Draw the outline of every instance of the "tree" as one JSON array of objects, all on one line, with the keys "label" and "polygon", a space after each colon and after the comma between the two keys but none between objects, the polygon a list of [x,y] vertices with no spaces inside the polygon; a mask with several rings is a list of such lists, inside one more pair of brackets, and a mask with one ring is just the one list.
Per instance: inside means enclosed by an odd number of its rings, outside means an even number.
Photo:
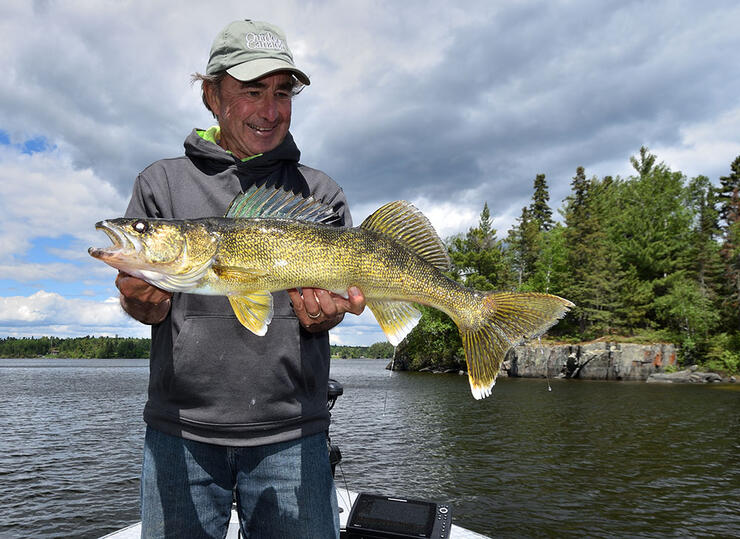
[{"label": "tree", "polygon": [[614,314],[617,308],[616,301],[617,280],[621,277],[617,260],[609,243],[608,228],[613,182],[610,178],[600,181],[596,178],[586,179],[584,167],[578,167],[571,184],[572,194],[567,198],[564,213],[566,224],[564,234],[567,270],[563,292],[567,298],[577,304],[573,311],[573,317],[577,322],[582,338],[595,332],[608,332],[614,323]]},{"label": "tree", "polygon": [[559,295],[565,295],[565,285],[568,281],[568,265],[565,235],[565,229],[559,222],[551,230],[541,233],[539,237],[540,245],[538,250],[539,254],[528,282],[523,285],[522,289]]},{"label": "tree", "polygon": [[639,153],[639,159],[634,156],[630,156],[630,161],[633,167],[637,172],[639,178],[645,178],[652,172],[657,158],[654,154],[651,154],[646,146],[641,146]]},{"label": "tree", "polygon": [[610,235],[624,278],[621,293],[621,315],[631,329],[656,327],[655,300],[669,292],[669,276],[690,271],[692,265],[691,228],[693,217],[683,174],[671,171],[664,163],[655,164],[657,158],[642,147],[639,160],[633,157],[632,162],[639,174],[620,184],[613,206],[614,218],[610,227]]},{"label": "tree", "polygon": [[532,218],[530,208],[523,206],[521,215],[517,220],[518,224],[510,229],[507,239],[507,245],[506,254],[512,269],[516,277],[517,288],[521,289],[530,278],[533,273],[539,256],[540,244],[540,235],[539,222]]},{"label": "tree", "polygon": [[552,211],[549,205],[549,190],[545,178],[545,174],[537,174],[534,181],[533,191],[533,200],[529,208],[532,219],[538,223],[538,227],[540,231],[550,231],[554,225],[552,218]]},{"label": "tree", "polygon": [[720,177],[720,185],[718,199],[720,206],[719,213],[723,223],[721,232],[722,238],[721,254],[725,268],[725,299],[723,306],[729,315],[729,319],[734,321],[732,329],[740,329],[740,156],[738,156],[731,165],[731,171],[729,175]]},{"label": "tree", "polygon": [[484,207],[480,215],[478,226],[469,229],[468,234],[455,236],[448,241],[448,249],[453,265],[453,271],[459,281],[466,286],[480,290],[489,290],[500,289],[506,286],[509,280],[501,243],[496,237],[496,231],[493,227],[490,217],[490,212],[485,202]]}]

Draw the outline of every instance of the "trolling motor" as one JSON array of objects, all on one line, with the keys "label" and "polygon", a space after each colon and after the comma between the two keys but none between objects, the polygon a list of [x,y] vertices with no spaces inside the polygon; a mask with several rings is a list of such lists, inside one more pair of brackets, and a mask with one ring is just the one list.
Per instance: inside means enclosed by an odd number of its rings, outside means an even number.
[{"label": "trolling motor", "polygon": [[[330,411],[333,408],[339,396],[343,395],[343,386],[337,381],[329,378],[328,383],[327,406]],[[327,439],[332,476],[335,477],[335,472],[337,464],[343,459],[338,445],[332,443],[327,429]]]}]

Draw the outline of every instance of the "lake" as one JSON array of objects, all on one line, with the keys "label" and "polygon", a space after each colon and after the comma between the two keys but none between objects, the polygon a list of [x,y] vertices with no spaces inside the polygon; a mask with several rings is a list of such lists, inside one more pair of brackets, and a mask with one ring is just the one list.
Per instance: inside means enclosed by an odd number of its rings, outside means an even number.
[{"label": "lake", "polygon": [[[384,370],[386,360],[334,360],[331,374],[345,386],[334,410],[331,436],[344,455],[337,481],[349,489],[451,502],[455,524],[495,537],[595,537],[738,536],[740,530],[740,385],[664,385],[637,383],[515,379],[500,379],[491,397],[480,402],[472,399],[465,376],[391,372]],[[0,360],[0,428],[0,537],[97,537],[138,519],[138,487],[144,426],[141,418],[149,369],[145,360]]]}]

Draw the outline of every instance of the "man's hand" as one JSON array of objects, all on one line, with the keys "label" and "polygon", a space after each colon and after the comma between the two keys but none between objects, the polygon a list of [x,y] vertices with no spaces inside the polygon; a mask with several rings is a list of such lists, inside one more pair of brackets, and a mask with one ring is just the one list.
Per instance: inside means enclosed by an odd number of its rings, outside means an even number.
[{"label": "man's hand", "polygon": [[362,313],[365,307],[365,297],[358,287],[351,287],[348,291],[348,298],[322,289],[304,288],[300,291],[296,289],[289,289],[288,293],[292,302],[294,311],[302,326],[310,332],[317,332],[329,330],[341,322],[345,313],[349,312],[358,315]]},{"label": "man's hand", "polygon": [[145,281],[122,272],[118,273],[115,283],[120,292],[120,303],[125,312],[137,320],[145,324],[153,325],[161,322],[166,318],[170,308],[171,293],[160,289],[151,285]]}]

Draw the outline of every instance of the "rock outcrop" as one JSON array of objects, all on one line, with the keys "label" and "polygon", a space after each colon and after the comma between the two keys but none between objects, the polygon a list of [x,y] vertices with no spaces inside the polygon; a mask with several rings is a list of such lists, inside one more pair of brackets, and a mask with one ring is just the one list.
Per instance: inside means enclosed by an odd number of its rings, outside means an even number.
[{"label": "rock outcrop", "polygon": [[[647,380],[648,383],[699,383],[722,382],[723,380],[719,374],[711,372],[699,372],[696,366],[693,366],[688,369],[670,373],[656,373],[651,375]],[[728,381],[733,382],[736,380],[732,376]]]},{"label": "rock outcrop", "polygon": [[645,381],[653,374],[662,372],[667,366],[676,364],[676,350],[673,344],[661,343],[645,345],[609,342],[593,342],[571,345],[541,345],[532,343],[513,348],[507,355],[503,368],[510,377],[557,377],[599,380],[624,380]]}]

